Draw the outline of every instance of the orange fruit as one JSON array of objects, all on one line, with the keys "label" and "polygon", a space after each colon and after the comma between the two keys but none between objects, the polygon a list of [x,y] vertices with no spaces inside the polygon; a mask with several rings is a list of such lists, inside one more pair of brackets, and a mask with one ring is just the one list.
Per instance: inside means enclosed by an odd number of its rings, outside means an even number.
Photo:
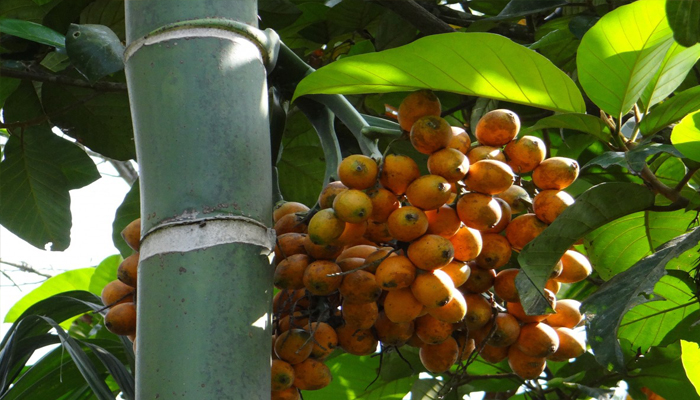
[{"label": "orange fruit", "polygon": [[499,205],[501,209],[501,218],[497,224],[493,227],[482,231],[482,233],[499,233],[505,230],[505,229],[512,220],[512,213],[510,207],[506,201],[498,197],[493,197]]},{"label": "orange fruit", "polygon": [[453,126],[451,127],[452,133],[452,137],[447,147],[455,149],[466,155],[468,153],[471,146],[471,139],[467,133],[463,128]]},{"label": "orange fruit", "polygon": [[441,105],[437,96],[431,90],[423,89],[414,92],[405,97],[398,109],[398,121],[401,127],[405,131],[410,131],[415,121],[424,116],[428,115],[439,116],[441,113]]},{"label": "orange fruit", "polygon": [[277,235],[294,232],[295,233],[307,233],[308,226],[305,221],[305,215],[301,214],[291,213],[283,216],[275,223],[273,228]]},{"label": "orange fruit", "polygon": [[372,273],[362,270],[358,270],[348,274],[343,277],[342,282],[339,288],[340,293],[343,297],[345,302],[357,304],[376,302],[382,292],[381,288],[378,284],[375,277]]},{"label": "orange fruit", "polygon": [[464,178],[468,171],[470,166],[468,158],[458,150],[449,147],[437,151],[431,154],[427,162],[428,171],[434,175],[439,175],[449,182],[456,182]]},{"label": "orange fruit", "polygon": [[508,363],[511,369],[521,378],[526,380],[531,379],[536,379],[543,373],[546,366],[546,359],[541,357],[534,357],[526,355],[515,346],[510,346],[508,354]]},{"label": "orange fruit", "polygon": [[370,218],[376,222],[386,222],[386,221],[391,213],[400,207],[400,204],[396,195],[384,188],[370,188],[366,192],[370,199],[372,204],[372,212]]},{"label": "orange fruit", "polygon": [[586,256],[574,250],[567,250],[561,258],[562,266],[562,271],[560,275],[554,279],[562,283],[575,283],[583,280],[592,273],[592,267]]},{"label": "orange fruit", "polygon": [[308,306],[308,299],[305,298],[306,294],[305,289],[300,290],[281,290],[273,297],[273,313],[290,313],[292,309],[296,310],[298,308]]},{"label": "orange fruit", "polygon": [[486,361],[495,364],[507,359],[509,347],[498,347],[485,344],[480,353],[478,354]]},{"label": "orange fruit", "polygon": [[428,314],[420,317],[415,320],[415,331],[417,336],[426,344],[438,344],[448,339],[453,331],[453,327],[451,323],[441,321]]},{"label": "orange fruit", "polygon": [[464,284],[470,276],[471,270],[468,264],[464,262],[458,260],[454,260],[447,265],[440,269],[447,274],[451,278],[456,288]]},{"label": "orange fruit", "polygon": [[415,298],[424,305],[429,308],[433,308],[442,306],[446,304],[452,299],[453,293],[454,285],[450,277],[444,272],[440,270],[426,271],[422,274],[418,274],[411,285],[411,290]]},{"label": "orange fruit", "polygon": [[490,196],[485,194],[471,192],[461,196],[457,203],[457,210],[460,220],[469,227],[478,230],[486,230],[497,225],[502,216],[501,208],[497,201]]},{"label": "orange fruit", "polygon": [[426,233],[438,235],[448,238],[454,235],[460,227],[461,221],[455,209],[447,205],[444,205],[435,210],[429,210],[425,212],[428,222],[428,229]]},{"label": "orange fruit", "polygon": [[338,167],[338,176],[341,182],[349,188],[361,190],[370,188],[376,184],[378,173],[378,166],[376,162],[369,157],[362,155],[350,155],[342,160]]},{"label": "orange fruit", "polygon": [[475,129],[474,133],[479,143],[490,146],[502,146],[508,143],[516,137],[520,129],[520,121],[517,115],[512,111],[504,109],[496,109],[488,112],[479,120]]},{"label": "orange fruit", "polygon": [[398,155],[388,154],[383,160],[380,176],[380,182],[382,186],[397,195],[404,194],[408,186],[416,179],[421,176],[418,166],[412,158],[404,155]]},{"label": "orange fruit", "polygon": [[421,347],[419,351],[419,356],[422,364],[427,370],[433,373],[441,373],[449,370],[452,365],[455,364],[459,355],[459,347],[455,339],[450,337],[438,344],[427,344]]},{"label": "orange fruit", "polygon": [[512,253],[511,245],[507,238],[498,234],[490,233],[486,233],[481,235],[483,244],[482,250],[476,258],[476,265],[481,268],[488,269],[494,269],[499,268],[507,264],[511,257]]},{"label": "orange fruit", "polygon": [[310,220],[308,230],[308,234],[312,242],[320,245],[331,244],[340,237],[345,229],[345,222],[338,217],[333,209],[322,209],[315,214]]},{"label": "orange fruit", "polygon": [[305,213],[309,211],[309,207],[301,203],[297,202],[288,202],[284,201],[276,204],[273,210],[273,222],[277,222],[286,215],[300,213]]},{"label": "orange fruit", "polygon": [[470,165],[482,160],[495,160],[503,162],[506,162],[506,159],[502,151],[499,147],[486,146],[480,145],[482,146],[476,146],[471,148],[469,152],[466,154],[469,161]]},{"label": "orange fruit", "polygon": [[[506,304],[507,312],[515,317],[519,320],[524,323],[541,322],[545,320],[549,315],[530,315],[526,314],[520,302],[509,302]],[[552,292],[545,288],[544,292],[546,298],[555,310],[556,304],[556,296]]]},{"label": "orange fruit", "polygon": [[553,279],[548,279],[545,285],[545,289],[546,289],[550,290],[553,294],[557,294],[561,288],[561,283]]},{"label": "orange fruit", "polygon": [[480,294],[470,294],[468,293],[464,295],[467,306],[467,312],[465,316],[465,323],[470,332],[481,328],[488,323],[492,316],[492,308],[489,302]]},{"label": "orange fruit", "polygon": [[279,391],[271,391],[271,400],[300,400],[301,398],[299,390],[293,386],[292,387]]},{"label": "orange fruit", "polygon": [[321,361],[312,358],[308,358],[302,362],[293,366],[295,374],[294,385],[297,388],[301,390],[319,390],[329,385],[332,379],[332,376],[329,368]]},{"label": "orange fruit", "polygon": [[346,258],[363,258],[363,259],[367,257],[378,249],[376,246],[366,245],[356,245],[347,248],[342,251],[340,255],[338,255],[336,261],[340,261]]},{"label": "orange fruit", "polygon": [[331,208],[336,196],[340,193],[348,189],[341,181],[334,181],[327,184],[322,190],[319,196],[318,203],[321,209]]},{"label": "orange fruit", "polygon": [[440,321],[451,323],[457,323],[463,320],[466,314],[467,308],[466,301],[462,293],[458,290],[454,289],[452,299],[446,304],[440,307],[428,309],[428,313]]},{"label": "orange fruit", "polygon": [[538,219],[534,213],[527,213],[519,216],[513,219],[510,224],[506,227],[505,231],[506,237],[514,250],[519,251],[523,249],[525,245],[541,234],[548,225]]},{"label": "orange fruit", "polygon": [[455,250],[451,242],[442,236],[427,234],[412,242],[408,247],[407,254],[412,263],[418,268],[429,271],[443,267],[450,263],[454,257]]},{"label": "orange fruit", "polygon": [[335,259],[342,251],[342,247],[335,245],[330,244],[320,245],[313,243],[309,237],[306,234],[303,241],[303,245],[306,253],[311,257],[316,260],[320,259],[331,260]]},{"label": "orange fruit", "polygon": [[461,288],[465,289],[471,293],[483,293],[493,286],[496,274],[494,270],[492,269],[472,268],[469,278]]},{"label": "orange fruit", "polygon": [[284,390],[291,387],[294,381],[294,369],[291,364],[281,360],[277,359],[272,361],[271,370],[272,390],[275,391]]},{"label": "orange fruit", "polygon": [[463,225],[449,240],[451,242],[454,249],[454,259],[461,261],[469,261],[475,259],[481,252],[483,248],[483,242],[481,233],[477,230]]},{"label": "orange fruit", "polygon": [[386,346],[402,346],[410,339],[414,332],[414,322],[410,321],[398,323],[391,321],[387,316],[384,311],[381,311],[374,326],[378,339]]},{"label": "orange fruit", "polygon": [[579,309],[581,304],[579,301],[570,299],[561,299],[557,301],[554,309],[556,313],[548,315],[545,321],[547,324],[553,327],[564,327],[572,329],[578,325],[582,319],[582,315]]},{"label": "orange fruit", "polygon": [[306,269],[311,260],[309,256],[305,254],[296,254],[286,258],[279,263],[275,269],[273,280],[273,284],[280,289],[289,289],[294,290],[304,288],[303,276]]},{"label": "orange fruit", "polygon": [[438,116],[429,115],[422,117],[415,121],[410,131],[410,141],[414,148],[419,152],[425,154],[431,154],[447,146],[452,138],[452,129],[448,122],[444,119]]},{"label": "orange fruit", "polygon": [[558,349],[559,343],[559,339],[555,330],[547,324],[536,322],[526,324],[521,327],[519,336],[515,344],[521,352],[529,356],[536,357],[546,357],[552,354]]},{"label": "orange fruit", "polygon": [[499,198],[504,200],[510,207],[512,214],[518,214],[523,213],[528,211],[528,207],[531,205],[532,201],[527,191],[521,187],[516,185],[513,185],[505,191],[496,195]]},{"label": "orange fruit", "polygon": [[[510,314],[503,312],[499,312],[491,323],[484,329],[489,331],[493,330],[489,339],[488,340],[488,344],[497,347],[506,347],[515,343],[519,337],[520,331],[520,325],[517,319]],[[495,329],[490,327],[491,324],[495,325]]]},{"label": "orange fruit", "polygon": [[516,174],[521,174],[531,172],[546,158],[546,145],[542,139],[532,136],[524,136],[512,141],[505,146],[504,152],[508,159],[508,164]]},{"label": "orange fruit", "polygon": [[343,301],[341,309],[342,316],[347,326],[351,326],[357,329],[368,329],[372,327],[378,318],[378,307],[376,302],[363,303],[355,304]]},{"label": "orange fruit", "polygon": [[133,302],[133,295],[136,289],[125,284],[119,280],[114,280],[105,285],[101,293],[101,297],[102,301],[105,306],[110,306],[122,303]]},{"label": "orange fruit", "polygon": [[574,203],[574,198],[564,191],[550,190],[543,190],[535,196],[533,204],[533,209],[536,216],[542,221],[548,224],[550,224],[569,206]]},{"label": "orange fruit", "polygon": [[357,269],[365,265],[365,259],[357,257],[353,257],[349,258],[345,258],[336,262],[340,268],[342,272],[346,272]]},{"label": "orange fruit", "polygon": [[324,322],[313,322],[307,325],[306,330],[312,333],[314,339],[314,343],[311,355],[311,357],[322,360],[329,356],[334,351],[338,344],[338,339],[336,331],[328,324]]},{"label": "orange fruit", "polygon": [[121,232],[121,235],[125,242],[135,251],[139,251],[141,235],[141,222],[140,218],[138,218],[129,223]]},{"label": "orange fruit", "polygon": [[586,346],[584,341],[571,329],[564,327],[556,327],[555,330],[559,339],[559,346],[556,352],[547,357],[548,359],[554,361],[566,361],[572,358],[576,358],[582,355],[586,352]]},{"label": "orange fruit", "polygon": [[399,323],[412,321],[418,317],[424,307],[413,295],[410,288],[405,288],[393,290],[388,292],[384,301],[384,311],[389,319],[393,322]]},{"label": "orange fruit", "polygon": [[461,334],[456,339],[458,344],[460,353],[459,360],[462,361],[467,361],[468,359],[476,348],[475,340],[469,338],[465,335]]},{"label": "orange fruit", "polygon": [[421,209],[411,206],[407,206],[394,210],[387,221],[389,233],[398,241],[410,242],[425,234],[428,228],[428,222],[427,217]]},{"label": "orange fruit", "polygon": [[349,189],[338,194],[333,201],[333,208],[338,218],[344,222],[356,224],[365,221],[370,218],[372,211],[372,201],[364,192],[354,189]]},{"label": "orange fruit", "polygon": [[375,276],[377,284],[384,290],[392,291],[409,287],[416,277],[416,267],[406,256],[401,255],[390,257],[381,262],[376,270]]},{"label": "orange fruit", "polygon": [[392,247],[382,247],[377,250],[366,257],[365,262],[368,266],[363,270],[376,274],[379,265],[384,261],[389,258],[396,257],[397,255]]},{"label": "orange fruit", "polygon": [[306,268],[303,277],[303,282],[306,289],[311,293],[318,296],[325,296],[330,294],[339,288],[342,282],[343,278],[342,276],[328,276],[328,275],[342,272],[341,268],[334,262],[327,260],[318,260],[309,264]]},{"label": "orange fruit", "polygon": [[290,315],[287,315],[279,319],[277,326],[280,333],[288,330],[294,328],[299,329],[303,329],[307,325],[309,320],[307,312],[297,311]]},{"label": "orange fruit", "polygon": [[434,210],[439,208],[449,200],[451,193],[451,184],[446,181],[443,177],[436,175],[426,175],[420,177],[412,182],[406,190],[406,197],[412,206],[425,210]]},{"label": "orange fruit", "polygon": [[518,291],[515,283],[515,279],[520,270],[510,268],[512,269],[504,269],[497,274],[493,285],[495,294],[503,300],[507,302],[520,302]]},{"label": "orange fruit", "polygon": [[343,232],[340,237],[332,243],[341,246],[351,246],[364,243],[366,239],[363,237],[366,233],[368,226],[368,222],[364,221],[359,223],[346,223]]},{"label": "orange fruit", "polygon": [[112,333],[123,336],[132,335],[136,334],[136,308],[134,302],[126,302],[124,303],[120,303],[110,308],[104,318],[104,325]]},{"label": "orange fruit", "polygon": [[279,262],[285,258],[295,254],[305,254],[306,252],[304,245],[304,242],[307,235],[299,233],[287,233],[278,236],[276,245],[274,250],[276,262]]},{"label": "orange fruit", "polygon": [[552,157],[545,160],[536,167],[532,174],[532,181],[539,189],[549,189],[562,190],[569,186],[577,179],[579,172],[579,165],[577,161],[566,157]]},{"label": "orange fruit", "polygon": [[394,240],[393,236],[390,234],[388,224],[385,222],[380,222],[374,221],[371,219],[367,221],[367,229],[365,233],[364,238],[372,242],[377,243],[387,243]]},{"label": "orange fruit", "polygon": [[506,163],[495,160],[482,160],[470,165],[468,173],[463,181],[470,191],[486,194],[493,195],[503,192],[509,188],[514,182],[514,176],[512,170]]},{"label": "orange fruit", "polygon": [[349,325],[344,325],[336,329],[338,335],[339,345],[347,353],[359,356],[372,354],[377,350],[378,341],[376,337],[370,329],[358,329]]}]

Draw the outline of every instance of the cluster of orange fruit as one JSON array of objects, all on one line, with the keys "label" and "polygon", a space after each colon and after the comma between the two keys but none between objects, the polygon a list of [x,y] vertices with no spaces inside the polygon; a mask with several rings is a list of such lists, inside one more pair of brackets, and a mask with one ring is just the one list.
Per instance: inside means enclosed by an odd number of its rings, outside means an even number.
[{"label": "cluster of orange fruit", "polygon": [[[544,289],[557,313],[537,316],[525,315],[515,284],[518,268],[502,269],[512,256],[543,231],[574,199],[563,190],[578,178],[579,166],[575,160],[561,157],[546,158],[546,145],[537,136],[517,136],[521,125],[516,114],[508,110],[494,110],[485,114],[473,131],[479,143],[472,146],[468,133],[440,118],[441,106],[438,98],[427,89],[411,93],[398,108],[398,121],[417,151],[429,155],[427,166],[430,174],[421,176],[417,163],[407,155],[387,155],[382,161],[356,154],[343,159],[338,168],[339,181],[329,183],[319,195],[319,211],[312,214],[304,204],[289,202],[278,205],[273,214],[277,236],[274,284],[280,290],[273,301],[274,321],[272,380],[272,399],[298,399],[300,391],[324,388],[332,378],[323,361],[336,347],[355,355],[374,354],[380,341],[384,346],[419,346],[420,361],[429,372],[441,373],[476,353],[493,364],[507,359],[513,371],[523,379],[535,379],[544,371],[546,360],[563,361],[585,353],[585,343],[572,331],[582,320],[577,300],[556,300],[561,284],[582,281],[592,272],[586,256],[572,249],[565,253]],[[537,190],[533,200],[520,184],[529,176]]]},{"label": "cluster of orange fruit", "polygon": [[137,281],[137,271],[139,260],[140,232],[140,218],[133,221],[124,228],[121,234],[126,243],[135,251],[124,259],[119,266],[117,272],[117,279],[105,285],[101,293],[101,298],[104,305],[108,310],[104,318],[105,327],[111,332],[118,335],[127,336],[135,346],[136,328],[136,314],[135,297]]}]

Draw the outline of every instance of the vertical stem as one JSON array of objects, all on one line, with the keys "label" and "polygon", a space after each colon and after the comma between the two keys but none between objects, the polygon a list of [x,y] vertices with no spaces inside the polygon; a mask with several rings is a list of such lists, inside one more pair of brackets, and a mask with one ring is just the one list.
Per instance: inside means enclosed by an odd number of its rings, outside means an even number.
[{"label": "vertical stem", "polygon": [[[271,222],[272,194],[266,70],[258,47],[246,37],[216,26],[218,20],[233,20],[256,27],[257,7],[255,0],[127,0],[126,5],[127,42],[130,48],[126,69],[141,181],[142,239],[138,276],[136,388],[137,399],[270,399],[270,329],[271,271],[267,255],[273,241],[267,228]],[[212,17],[212,28],[188,27],[186,21]],[[140,47],[133,45],[148,33],[163,27],[162,33],[151,35],[147,45]],[[166,25],[177,22],[186,24],[169,32]]]}]

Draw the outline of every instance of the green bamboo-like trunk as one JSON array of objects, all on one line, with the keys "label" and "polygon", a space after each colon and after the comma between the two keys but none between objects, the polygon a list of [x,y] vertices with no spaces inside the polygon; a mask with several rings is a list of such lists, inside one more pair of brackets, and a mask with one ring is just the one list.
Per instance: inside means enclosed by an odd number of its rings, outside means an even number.
[{"label": "green bamboo-like trunk", "polygon": [[270,329],[269,325],[272,273],[268,257],[273,241],[269,229],[272,205],[268,104],[264,47],[244,33],[246,25],[257,28],[256,0],[126,0],[127,51],[126,69],[140,174],[141,193],[142,237],[137,304],[136,390],[138,399],[270,399]]}]

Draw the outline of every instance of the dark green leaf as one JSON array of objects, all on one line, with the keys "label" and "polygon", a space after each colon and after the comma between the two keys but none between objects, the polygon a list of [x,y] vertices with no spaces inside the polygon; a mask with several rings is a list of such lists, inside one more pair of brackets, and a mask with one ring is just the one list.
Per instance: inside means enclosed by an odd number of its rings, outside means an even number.
[{"label": "dark green leaf", "polygon": [[0,77],[0,108],[2,108],[6,100],[19,86],[21,81],[18,79],[4,77]]},{"label": "dark green leaf", "polygon": [[[654,249],[675,237],[685,233],[695,216],[694,213],[681,210],[673,212],[658,212],[646,211],[630,214],[615,220],[597,229],[585,237],[584,243],[587,254],[596,271],[602,279],[608,280],[635,264],[640,259],[653,253]],[[676,261],[672,262],[669,268],[688,270],[687,266],[691,264],[692,258],[684,255]]]},{"label": "dark green leaf", "polygon": [[580,169],[583,170],[593,165],[597,165],[605,169],[611,166],[616,165],[623,167],[627,167],[628,165],[626,161],[624,152],[620,152],[608,151],[595,158],[591,160]]},{"label": "dark green leaf", "polygon": [[669,94],[673,93],[676,89],[684,80],[693,67],[700,56],[700,44],[689,48],[682,47],[676,43],[673,43],[664,58],[659,69],[656,73],[652,80],[645,89],[640,99],[643,109],[646,110],[650,107],[664,100]]},{"label": "dark green leaf", "polygon": [[584,109],[583,100],[573,81],[544,57],[502,36],[486,33],[451,33],[425,37],[399,48],[342,59],[320,69],[304,78],[297,87],[294,97],[315,93],[330,94],[349,94],[380,93],[428,89],[496,99],[559,111],[580,112]]},{"label": "dark green leaf", "polygon": [[[686,320],[686,328],[691,324],[698,321],[697,315],[700,310],[700,303],[694,298],[695,284],[686,271],[668,271],[654,287],[653,301],[647,302],[634,307],[626,313],[620,325],[618,337],[629,340],[634,350],[640,348],[643,353],[647,351],[649,347],[676,341],[680,338],[676,336],[674,331],[676,327]],[[682,339],[700,341],[700,331],[693,329],[688,329],[682,337]],[[673,333],[673,341],[666,337]],[[689,251],[696,256],[697,252]]]},{"label": "dark green leaf", "polygon": [[258,11],[262,24],[272,29],[278,30],[287,26],[294,22],[302,14],[298,7],[288,0],[261,0],[258,4]]},{"label": "dark green leaf", "polygon": [[125,11],[124,0],[96,0],[85,8],[80,15],[80,24],[93,24],[104,25],[110,28],[122,41],[126,41],[125,26]]},{"label": "dark green leaf", "polygon": [[499,20],[523,17],[529,15],[541,13],[546,11],[550,11],[560,6],[568,4],[567,1],[561,0],[511,0],[501,11],[496,17],[489,18],[495,20]]},{"label": "dark green leaf", "polygon": [[666,1],[666,12],[670,27],[673,31],[674,39],[682,45],[688,47],[700,42],[700,4],[695,0],[689,0],[677,1]]},{"label": "dark green leaf", "polygon": [[133,249],[125,242],[121,236],[122,230],[130,223],[140,217],[140,191],[139,180],[136,180],[129,191],[125,196],[121,204],[118,208],[116,212],[112,227],[112,240],[115,247],[119,250],[122,257],[127,257],[133,253]]},{"label": "dark green leaf", "polygon": [[49,10],[62,0],[55,0],[49,3],[39,5],[30,0],[3,0],[0,4],[0,17],[7,18],[11,18],[29,21],[37,23],[41,23],[43,18]]},{"label": "dark green leaf", "polygon": [[621,372],[626,370],[621,349],[617,337],[619,326],[626,312],[638,305],[652,301],[650,297],[654,292],[654,286],[665,273],[666,264],[672,259],[695,247],[700,239],[700,229],[696,229],[692,232],[682,235],[664,244],[653,254],[641,260],[629,269],[618,274],[601,286],[599,290],[583,302],[581,308],[583,312],[596,314],[589,322],[587,332],[588,340],[599,363],[604,366],[611,366]]},{"label": "dark green leaf", "polygon": [[679,124],[675,126],[672,132],[671,139],[675,147],[686,157],[694,161],[700,161],[700,110],[684,117]]},{"label": "dark green leaf", "polygon": [[500,13],[510,2],[510,0],[471,0],[468,4],[469,8],[487,15],[496,15]]},{"label": "dark green leaf", "polygon": [[92,343],[84,343],[101,362],[118,384],[123,396],[127,400],[135,400],[135,383],[134,378],[121,361],[114,355],[105,349]]},{"label": "dark green leaf", "polygon": [[660,153],[667,153],[677,157],[682,158],[683,156],[674,146],[655,143],[650,143],[638,146],[626,153],[626,157],[631,170],[639,172],[646,164],[646,159],[651,156]]},{"label": "dark green leaf", "polygon": [[0,32],[35,42],[59,48],[65,48],[65,37],[57,32],[40,24],[29,21],[6,18],[0,18]]},{"label": "dark green leaf", "polygon": [[[130,113],[128,95],[121,92],[100,93],[91,89],[47,83],[43,83],[42,88],[42,102],[47,114],[51,115],[51,122],[82,144],[107,157],[119,160],[135,159],[136,155],[133,139],[133,132]],[[70,109],[65,110],[66,105],[71,105]]]},{"label": "dark green leaf", "polygon": [[600,226],[628,214],[650,207],[653,203],[653,195],[646,187],[629,183],[603,183],[592,188],[580,195],[574,204],[570,206],[536,238],[525,246],[518,256],[518,260],[524,273],[517,276],[516,283],[521,299],[521,303],[528,314],[535,315],[543,314],[552,309],[543,295],[543,288],[555,265],[561,257],[576,241]]},{"label": "dark green leaf", "polygon": [[59,72],[64,70],[70,66],[70,60],[68,56],[64,54],[57,52],[50,52],[41,62],[42,66],[53,72]]},{"label": "dark green leaf", "polygon": [[696,86],[682,92],[667,100],[651,110],[649,114],[645,116],[640,125],[640,130],[644,136],[649,136],[659,131],[665,127],[680,120],[693,111],[700,109],[700,86]]},{"label": "dark green leaf", "polygon": [[570,31],[577,39],[581,39],[585,34],[600,18],[597,16],[582,14],[578,14],[571,19],[568,26]]},{"label": "dark green leaf", "polygon": [[94,82],[105,76],[124,69],[124,62],[123,58],[124,48],[120,40],[114,32],[106,26],[89,24],[83,25],[71,24],[66,37],[66,49],[72,63],[90,82]]},{"label": "dark green leaf", "polygon": [[[652,0],[643,0],[620,7],[604,15],[584,36],[579,47],[577,58],[578,74],[581,86],[592,101],[606,112],[616,117],[627,113],[641,96],[644,89],[653,78],[668,49],[673,42],[672,33],[665,17],[664,2]],[[628,29],[634,25],[639,29]],[[643,24],[636,23],[641,20],[645,20]]]},{"label": "dark green leaf", "polygon": [[487,98],[479,98],[471,109],[470,120],[469,122],[471,127],[476,127],[479,121],[483,116],[485,114],[497,108],[500,101]]},{"label": "dark green leaf", "polygon": [[385,12],[384,8],[378,5],[360,0],[343,0],[330,9],[327,16],[328,20],[333,22],[333,26],[341,28],[335,34],[356,31],[360,31],[367,28],[370,24]]},{"label": "dark green leaf", "polygon": [[417,30],[413,25],[409,24],[402,18],[393,12],[387,12],[382,14],[375,36],[375,45],[377,50],[381,51],[405,45],[411,42],[417,36]]},{"label": "dark green leaf", "polygon": [[664,348],[654,347],[646,354],[630,367],[630,370],[637,368],[641,369],[638,373],[625,379],[631,390],[646,387],[666,399],[683,400],[698,400],[700,397],[686,375],[681,360],[682,355],[679,343],[675,343]]},{"label": "dark green leaf", "polygon": [[539,27],[535,33],[535,38],[537,42],[533,44],[532,49],[536,49],[561,69],[567,72],[573,72],[576,68],[576,53],[580,42],[569,29],[572,17],[561,17],[552,19]]},{"label": "dark green leaf", "polygon": [[540,120],[534,125],[528,128],[528,133],[548,128],[559,128],[576,130],[587,133],[606,143],[612,140],[609,127],[598,117],[586,114],[574,113],[568,114],[560,114],[544,118]]}]

